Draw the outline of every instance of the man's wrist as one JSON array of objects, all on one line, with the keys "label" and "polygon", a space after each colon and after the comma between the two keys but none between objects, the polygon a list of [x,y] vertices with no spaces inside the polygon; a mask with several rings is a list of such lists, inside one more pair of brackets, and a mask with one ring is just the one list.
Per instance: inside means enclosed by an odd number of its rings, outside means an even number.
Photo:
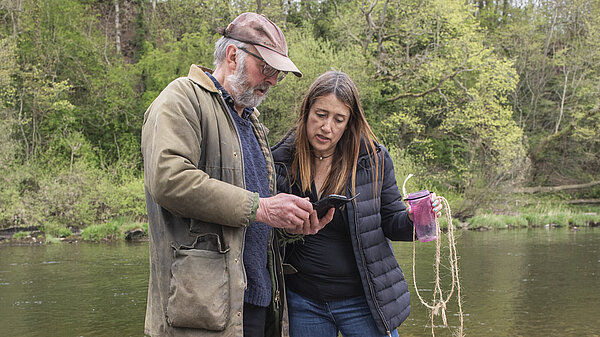
[{"label": "man's wrist", "polygon": [[259,193],[254,192],[253,203],[252,208],[249,219],[249,224],[250,224],[256,221],[259,206],[260,198]]}]

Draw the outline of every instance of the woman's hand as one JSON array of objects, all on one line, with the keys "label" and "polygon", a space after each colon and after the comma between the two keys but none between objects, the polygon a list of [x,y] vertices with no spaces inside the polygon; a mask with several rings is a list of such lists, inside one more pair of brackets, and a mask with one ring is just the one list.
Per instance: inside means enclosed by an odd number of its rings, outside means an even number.
[{"label": "woman's hand", "polygon": [[[441,212],[443,208],[442,199],[443,198],[439,197],[434,193],[431,193],[431,199],[430,197],[432,210],[436,217],[441,217]],[[413,216],[413,211],[410,205],[407,202],[406,206],[408,215],[411,221],[414,221]]]},{"label": "woman's hand", "polygon": [[443,209],[442,198],[437,196],[435,193],[432,193],[431,195],[432,209],[437,218],[441,216],[441,210]]}]

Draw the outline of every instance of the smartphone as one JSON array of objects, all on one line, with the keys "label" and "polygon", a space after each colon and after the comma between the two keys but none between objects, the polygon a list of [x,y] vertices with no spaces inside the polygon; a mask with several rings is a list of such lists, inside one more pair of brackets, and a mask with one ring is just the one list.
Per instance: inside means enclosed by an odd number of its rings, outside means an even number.
[{"label": "smartphone", "polygon": [[313,203],[313,207],[317,212],[318,218],[322,218],[327,212],[331,208],[340,208],[357,197],[361,193],[359,193],[354,196],[350,198],[342,195],[332,194],[318,201]]}]

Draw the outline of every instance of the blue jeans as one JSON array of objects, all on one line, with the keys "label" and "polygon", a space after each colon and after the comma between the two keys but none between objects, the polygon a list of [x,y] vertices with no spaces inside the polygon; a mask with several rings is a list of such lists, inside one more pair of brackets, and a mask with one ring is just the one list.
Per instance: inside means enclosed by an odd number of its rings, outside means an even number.
[{"label": "blue jeans", "polygon": [[[345,337],[382,337],[371,314],[369,307],[364,296],[337,301],[319,302],[311,300],[291,291],[288,288],[287,293],[288,308],[290,327],[290,337],[337,337],[339,332]],[[391,336],[398,337],[397,328],[391,332]]]}]

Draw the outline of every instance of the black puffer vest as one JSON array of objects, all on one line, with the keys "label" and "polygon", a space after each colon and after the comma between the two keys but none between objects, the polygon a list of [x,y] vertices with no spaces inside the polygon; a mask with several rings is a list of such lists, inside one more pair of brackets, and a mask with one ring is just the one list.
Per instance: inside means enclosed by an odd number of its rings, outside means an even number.
[{"label": "black puffer vest", "polygon": [[[365,295],[374,319],[381,333],[388,335],[408,317],[410,312],[410,297],[407,284],[402,271],[398,264],[389,240],[400,241],[413,241],[413,226],[402,200],[396,181],[391,157],[384,146],[377,144],[377,156],[380,171],[376,188],[373,188],[372,166],[364,142],[359,153],[356,177],[356,194],[360,193],[355,200],[346,207],[349,223],[349,227],[355,258],[361,278]],[[291,129],[281,141],[272,148],[276,168],[278,192],[290,192],[288,173],[294,153],[295,130]],[[350,181],[347,188],[347,195],[351,195]]]}]

